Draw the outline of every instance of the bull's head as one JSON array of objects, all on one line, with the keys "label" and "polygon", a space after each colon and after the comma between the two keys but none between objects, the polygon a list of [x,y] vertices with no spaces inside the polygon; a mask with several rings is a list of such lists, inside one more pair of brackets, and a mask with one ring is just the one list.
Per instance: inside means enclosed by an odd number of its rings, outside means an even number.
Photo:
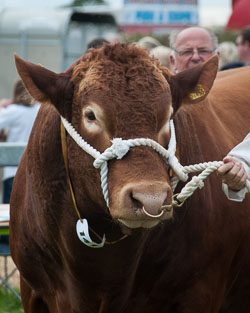
[{"label": "bull's head", "polygon": [[[72,124],[85,141],[101,153],[111,146],[111,139],[116,138],[128,139],[143,138],[150,138],[164,147],[168,146],[170,135],[169,122],[172,114],[177,111],[181,103],[194,103],[203,100],[207,95],[213,83],[217,70],[217,57],[212,58],[207,62],[189,70],[173,75],[155,60],[150,58],[145,50],[133,45],[117,45],[107,45],[100,49],[90,51],[76,62],[64,73],[56,74],[40,66],[27,62],[16,56],[16,63],[18,71],[25,85],[30,93],[37,101],[49,103],[56,108],[57,112]],[[159,153],[149,147],[139,146],[131,148],[129,152],[119,160],[115,159],[108,161],[108,189],[110,213],[113,219],[118,220],[129,228],[136,228],[141,227],[150,228],[162,221],[172,217],[173,211],[167,210],[160,214],[162,206],[171,205],[173,192],[170,186],[170,180],[168,172],[168,165]],[[69,169],[73,184],[78,205],[83,216],[88,216],[90,207],[99,210],[106,206],[100,185],[100,178],[99,171],[93,167],[93,157],[82,151],[74,141],[68,137],[68,149]],[[154,218],[149,215],[161,217]]]}]

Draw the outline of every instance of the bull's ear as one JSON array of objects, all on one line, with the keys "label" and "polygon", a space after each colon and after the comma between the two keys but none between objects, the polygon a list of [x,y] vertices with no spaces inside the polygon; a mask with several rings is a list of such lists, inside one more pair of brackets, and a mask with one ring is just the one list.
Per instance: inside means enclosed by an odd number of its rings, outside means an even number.
[{"label": "bull's ear", "polygon": [[218,70],[218,56],[213,56],[206,62],[196,66],[192,68],[181,72],[175,75],[168,76],[168,80],[170,85],[172,96],[173,106],[175,113],[182,103],[196,103],[201,101],[205,99],[209,92],[212,86]]},{"label": "bull's ear", "polygon": [[15,59],[17,70],[25,86],[33,98],[39,102],[49,102],[53,104],[62,115],[65,115],[65,110],[68,111],[67,104],[71,103],[73,95],[73,85],[70,80],[71,77],[70,72],[68,72],[57,74],[43,67],[24,60],[15,53]]}]

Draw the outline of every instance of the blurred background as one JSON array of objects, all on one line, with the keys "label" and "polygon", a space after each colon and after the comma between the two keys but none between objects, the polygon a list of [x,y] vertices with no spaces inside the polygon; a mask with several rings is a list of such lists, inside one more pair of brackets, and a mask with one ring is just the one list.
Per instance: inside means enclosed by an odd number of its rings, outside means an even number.
[{"label": "blurred background", "polygon": [[[118,41],[127,42],[134,42],[144,47],[158,58],[163,65],[169,66],[169,35],[174,30],[182,29],[189,26],[200,26],[210,28],[218,36],[220,56],[220,63],[221,69],[224,64],[238,61],[237,50],[235,40],[239,31],[244,27],[250,24],[250,0],[98,0],[94,1],[80,0],[0,0],[0,98],[1,102],[0,111],[11,103],[13,86],[18,77],[14,61],[14,53],[31,62],[38,63],[55,72],[62,72],[78,58],[85,53],[91,43],[97,45],[93,40],[98,39],[101,46],[104,40],[113,43]],[[8,246],[8,252],[0,253],[0,305],[0,313],[7,312],[17,313],[22,312],[19,293],[19,275],[12,261]],[[3,278],[17,291],[9,293],[10,287],[4,289]],[[6,141],[5,131],[0,132],[0,141]],[[0,183],[0,198],[2,198],[2,187]],[[2,178],[2,170],[0,166],[0,178]]]},{"label": "blurred background", "polygon": [[23,58],[35,63],[40,63],[44,66],[56,72],[64,71],[69,65],[86,51],[88,43],[94,39],[102,37],[111,42],[120,41],[128,41],[137,42],[145,36],[150,36],[157,40],[154,45],[169,45],[168,39],[170,31],[192,25],[198,25],[212,28],[218,37],[220,42],[225,41],[234,41],[238,30],[244,26],[249,20],[250,0],[121,0],[98,0],[94,1],[82,0],[45,0],[41,1],[33,0],[0,0],[0,98],[10,98],[13,83],[17,76],[13,56],[16,51]]}]

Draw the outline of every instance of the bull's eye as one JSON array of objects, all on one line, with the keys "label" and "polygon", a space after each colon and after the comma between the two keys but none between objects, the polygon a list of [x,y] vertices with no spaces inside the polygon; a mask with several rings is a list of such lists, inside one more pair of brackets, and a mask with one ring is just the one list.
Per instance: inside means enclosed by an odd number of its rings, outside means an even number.
[{"label": "bull's eye", "polygon": [[85,114],[87,115],[85,116],[89,119],[87,120],[95,120],[96,118],[94,113],[93,112],[89,112]]}]

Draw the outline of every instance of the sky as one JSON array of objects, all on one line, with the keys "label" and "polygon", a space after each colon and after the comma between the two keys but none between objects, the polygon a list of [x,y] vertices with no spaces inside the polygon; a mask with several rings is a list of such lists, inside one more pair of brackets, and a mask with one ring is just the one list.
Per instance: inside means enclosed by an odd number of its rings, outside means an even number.
[{"label": "sky", "polygon": [[[231,13],[231,4],[232,0],[199,0],[199,10],[200,22],[201,26],[225,26]],[[71,3],[72,0],[16,0],[0,0],[0,9],[8,7],[16,7],[21,8],[21,7],[25,8],[29,7],[38,8],[50,8],[59,6]],[[105,0],[111,4],[116,8],[121,6],[123,0]]]}]

